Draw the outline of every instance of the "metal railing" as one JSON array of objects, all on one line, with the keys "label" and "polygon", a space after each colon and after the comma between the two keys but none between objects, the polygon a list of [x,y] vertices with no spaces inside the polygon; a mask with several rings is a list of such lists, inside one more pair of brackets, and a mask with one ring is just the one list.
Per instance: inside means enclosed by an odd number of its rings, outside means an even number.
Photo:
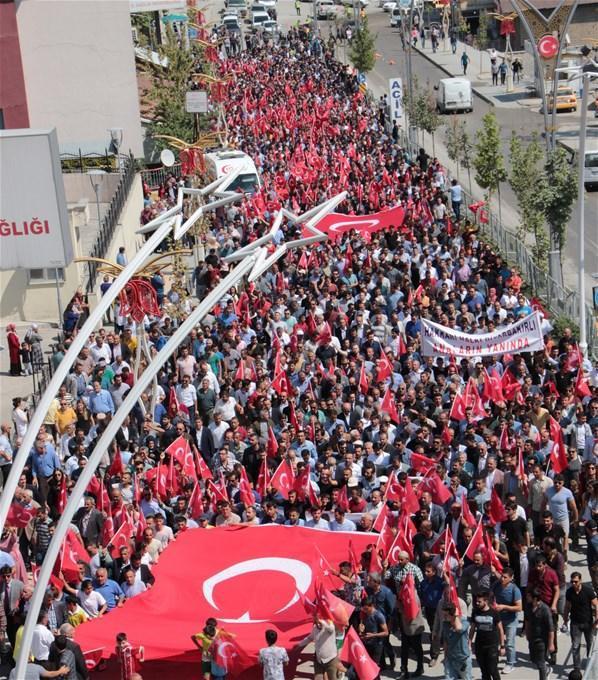
[{"label": "metal railing", "polygon": [[169,175],[179,177],[181,173],[181,164],[179,163],[169,167],[162,167],[153,169],[141,170],[142,181],[152,190],[156,190],[165,182]]},{"label": "metal railing", "polygon": [[35,409],[42,395],[46,389],[50,381],[53,374],[53,368],[51,359],[50,358],[42,363],[33,363],[32,366],[33,390],[31,397],[32,406]]},{"label": "metal railing", "polygon": [[[81,149],[77,153],[60,153],[61,168],[63,173],[85,173],[89,170],[94,169],[100,169],[106,172],[111,173],[118,171],[118,160],[116,155],[105,149],[103,153],[83,153]],[[128,159],[128,155],[120,155],[121,161]]]},{"label": "metal railing", "polygon": [[[99,226],[97,237],[89,254],[89,257],[104,258],[108,251],[119,219],[128,197],[136,175],[136,164],[134,156],[130,154],[121,164],[122,170],[119,181],[108,211],[104,216]],[[88,270],[88,277],[85,288],[87,293],[92,292],[95,284],[99,265],[93,261],[87,264]]]}]

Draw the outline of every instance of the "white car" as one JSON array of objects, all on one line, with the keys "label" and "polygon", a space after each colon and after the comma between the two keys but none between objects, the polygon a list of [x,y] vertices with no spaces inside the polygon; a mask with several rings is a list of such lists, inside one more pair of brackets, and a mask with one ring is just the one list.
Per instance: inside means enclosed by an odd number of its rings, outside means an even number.
[{"label": "white car", "polygon": [[276,0],[257,0],[258,4],[262,5],[263,7],[268,9],[276,7]]},{"label": "white car", "polygon": [[268,15],[266,11],[260,12],[256,11],[252,13],[252,29],[256,30],[257,29],[263,26],[264,23],[271,20],[270,16]]},{"label": "white car", "polygon": [[280,31],[280,27],[278,23],[273,20],[263,22],[262,27],[263,31],[272,35],[277,35]]},{"label": "white car", "polygon": [[337,15],[336,7],[333,0],[318,0],[316,5],[316,9],[317,19],[322,20],[334,19]]},{"label": "white car", "polygon": [[383,11],[386,12],[391,12],[392,10],[397,8],[398,4],[395,0],[387,0],[383,5]]}]

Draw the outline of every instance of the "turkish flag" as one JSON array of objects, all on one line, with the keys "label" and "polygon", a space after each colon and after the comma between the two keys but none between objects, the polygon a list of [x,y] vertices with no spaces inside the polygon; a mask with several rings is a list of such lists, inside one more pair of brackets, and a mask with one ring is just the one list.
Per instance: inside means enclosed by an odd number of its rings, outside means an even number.
[{"label": "turkish flag", "polygon": [[392,393],[390,385],[388,385],[380,404],[380,412],[386,413],[390,416],[391,420],[398,424],[400,423],[400,419]]},{"label": "turkish flag", "polygon": [[[366,215],[350,215],[335,213],[331,213],[322,218],[317,224],[317,229],[327,234],[331,241],[338,241],[344,233],[356,230],[364,238],[370,238],[372,234],[382,230],[395,230],[402,225],[405,217],[405,208],[398,206],[393,208]],[[302,237],[313,236],[307,228],[303,226]]]},{"label": "turkish flag", "polygon": [[499,448],[503,451],[511,451],[514,445],[512,441],[509,436],[509,430],[508,425],[504,424],[501,431],[499,442]]},{"label": "turkish flag", "polygon": [[266,456],[262,461],[258,477],[256,489],[261,498],[263,498],[266,496],[268,487],[270,486],[269,471],[267,460]]},{"label": "turkish flag", "polygon": [[592,394],[587,381],[584,376],[582,367],[581,366],[578,368],[577,375],[575,385],[575,392],[578,397],[582,399],[585,397],[590,397]]},{"label": "turkish flag", "polygon": [[169,454],[173,460],[177,461],[180,465],[184,475],[189,476],[193,478],[197,478],[197,473],[193,453],[191,449],[189,441],[185,437],[181,436],[172,442],[165,452]]},{"label": "turkish flag", "polygon": [[241,648],[235,639],[229,636],[217,636],[210,648],[213,660],[215,664],[226,671],[226,674],[232,678],[237,677],[249,663],[247,655]]},{"label": "turkish flag", "polygon": [[427,472],[419,483],[417,489],[417,494],[421,499],[421,494],[425,491],[429,491],[435,504],[443,505],[449,501],[452,497],[451,493],[443,483],[438,474],[432,469]]},{"label": "turkish flag", "polygon": [[405,481],[404,492],[402,503],[402,510],[412,514],[414,514],[419,511],[420,507],[418,498],[412,486],[410,479],[408,477]]},{"label": "turkish flag", "polygon": [[376,550],[380,550],[386,559],[395,539],[395,534],[393,531],[391,524],[391,515],[388,513],[384,518],[375,546]]},{"label": "turkish flag", "polygon": [[151,485],[154,481],[154,490],[158,496],[164,499],[167,497],[167,481],[169,469],[166,465],[161,464],[156,467],[152,468],[144,473],[146,481]]},{"label": "turkish flag", "polygon": [[268,428],[268,437],[267,441],[266,448],[267,457],[275,458],[278,452],[278,442],[276,438],[275,433],[270,425]]},{"label": "turkish flag", "polygon": [[143,533],[147,527],[147,523],[144,514],[139,511],[137,520],[135,526],[135,539],[137,543],[143,543]]},{"label": "turkish flag", "polygon": [[115,477],[122,477],[125,469],[122,459],[121,453],[119,448],[117,447],[114,457],[110,466],[107,472],[108,478]]},{"label": "turkish flag", "polygon": [[481,518],[478,523],[475,531],[464,554],[467,557],[472,561],[474,553],[478,550],[485,551],[485,545],[483,528]]},{"label": "turkish flag", "polygon": [[63,513],[68,501],[66,483],[66,475],[63,473],[62,475],[58,497],[56,505],[56,510],[59,515]]},{"label": "turkish flag", "polygon": [[209,480],[213,480],[213,475],[203,457],[199,451],[194,447],[194,452],[196,467],[199,477],[205,481]]},{"label": "turkish flag", "polygon": [[353,543],[350,539],[349,544],[349,560],[351,564],[352,569],[352,573],[356,575],[362,571],[361,566],[361,560],[360,556],[356,551],[354,547]]},{"label": "turkish flag", "polygon": [[73,529],[69,528],[66,534],[65,539],[66,544],[76,560],[88,563],[90,562],[90,557],[78,535]]},{"label": "turkish flag", "polygon": [[199,483],[200,482],[196,481],[188,503],[187,513],[190,518],[195,519],[202,515],[204,511],[201,488]]},{"label": "turkish flag", "polygon": [[214,505],[220,501],[229,502],[229,499],[225,489],[223,489],[220,483],[216,484],[213,480],[208,480],[206,483],[206,491],[210,496]]},{"label": "turkish flag", "polygon": [[412,573],[408,573],[402,585],[398,595],[398,599],[401,603],[403,612],[405,619],[409,622],[415,619],[420,609],[419,603],[416,592],[414,577]]},{"label": "turkish flag", "polygon": [[484,542],[486,549],[486,559],[490,566],[494,566],[499,573],[503,573],[503,566],[496,554],[494,547],[493,547],[489,536],[484,530]]},{"label": "turkish flag", "polygon": [[389,377],[391,377],[393,372],[393,368],[391,363],[388,357],[384,351],[382,351],[380,359],[376,361],[377,369],[377,380],[382,381]]},{"label": "turkish flag", "polygon": [[306,465],[298,474],[295,478],[294,483],[294,488],[297,493],[299,501],[304,501],[308,493],[308,488],[310,485],[310,466]]},{"label": "turkish flag", "polygon": [[349,620],[355,609],[355,607],[335,595],[324,586],[322,582],[316,582],[316,604],[320,618],[332,620],[337,628],[344,628],[348,625]]},{"label": "turkish flag", "polygon": [[489,374],[487,370],[484,370],[484,385],[482,395],[483,399],[488,402],[503,405],[505,400],[503,394],[501,381],[494,373]]},{"label": "turkish flag", "polygon": [[380,533],[383,529],[384,525],[387,521],[390,513],[386,502],[384,502],[381,510],[377,515],[373,525],[373,530]]},{"label": "turkish flag", "polygon": [[101,647],[83,652],[86,667],[88,671],[92,670],[98,665],[102,658],[105,647]]},{"label": "turkish flag", "polygon": [[293,488],[294,480],[294,476],[292,468],[288,460],[284,459],[280,464],[273,474],[270,480],[270,486],[277,490],[280,495],[287,499],[288,499],[288,492]]},{"label": "turkish flag", "polygon": [[508,518],[502,500],[499,496],[495,488],[493,488],[491,493],[490,508],[489,515],[492,521],[496,524],[504,521]]},{"label": "turkish flag", "polygon": [[399,527],[395,536],[395,538],[390,548],[386,557],[390,566],[397,564],[398,560],[398,556],[400,552],[404,551],[409,554],[411,561],[414,557],[413,550],[413,545],[407,537],[403,528]]},{"label": "turkish flag", "polygon": [[370,657],[361,639],[352,626],[347,631],[344,642],[339,655],[341,660],[352,665],[359,680],[374,680],[380,675],[380,668]]},{"label": "turkish flag", "polygon": [[560,474],[568,467],[568,463],[562,429],[558,422],[551,416],[549,420],[549,425],[550,437],[553,442],[553,446],[550,455],[550,459],[553,469],[556,474]]},{"label": "turkish flag", "polygon": [[[75,639],[86,651],[105,646],[104,656],[109,657],[113,652],[115,635],[126,630],[128,639],[145,647],[144,678],[196,678],[200,652],[190,652],[189,637],[197,631],[197,622],[214,616],[227,633],[235,636],[248,656],[247,665],[236,677],[245,680],[261,678],[257,655],[264,644],[264,628],[272,628],[278,632],[278,644],[288,650],[293,666],[301,653],[294,649],[294,643],[308,634],[314,625],[306,616],[298,592],[314,600],[315,584],[319,574],[314,562],[314,553],[321,549],[330,563],[337,564],[346,559],[350,539],[358,552],[362,552],[373,539],[372,534],[328,532],[299,527],[243,525],[207,531],[186,531],[169,544],[152,571],[156,581],[151,589],[127,602],[125,607],[114,609],[110,614],[76,628]],[[168,626],[147,626],[149,610],[155,620],[168,621]],[[291,667],[288,677],[298,677]]]},{"label": "turkish flag", "polygon": [[129,547],[131,537],[134,532],[134,527],[128,515],[127,515],[125,520],[112,538],[110,544],[112,546],[110,553],[113,559],[120,557],[120,549],[123,547]]},{"label": "turkish flag", "polygon": [[13,501],[7,514],[6,520],[6,524],[13,527],[22,528],[26,527],[29,523],[37,514],[38,510],[35,507],[27,508],[17,501]]},{"label": "turkish flag", "polygon": [[464,520],[469,527],[473,527],[476,526],[476,520],[472,512],[468,501],[464,498],[461,504],[462,512],[462,516]]},{"label": "turkish flag", "polygon": [[394,470],[392,470],[387,483],[385,492],[384,497],[384,501],[391,500],[389,501],[398,502],[402,501],[404,494],[404,489],[398,481],[397,476]]},{"label": "turkish flag", "polygon": [[243,380],[245,379],[245,363],[243,359],[240,359],[234,376],[234,381]]},{"label": "turkish flag", "polygon": [[436,460],[427,457],[416,453],[412,453],[410,457],[411,463],[411,467],[414,471],[426,473],[430,468],[435,468],[436,464]]},{"label": "turkish flag", "polygon": [[362,362],[360,371],[359,382],[359,389],[362,394],[367,395],[369,389],[369,385],[366,374],[365,369],[365,362]]},{"label": "turkish flag", "polygon": [[460,421],[465,419],[465,415],[466,401],[461,393],[457,393],[454,398],[449,414],[449,419],[451,420]]},{"label": "turkish flag", "polygon": [[348,511],[349,507],[349,501],[347,491],[347,487],[348,486],[344,485],[338,489],[338,494],[336,503],[336,507],[337,507],[346,512]]},{"label": "turkish flag", "polygon": [[455,606],[456,612],[459,617],[462,613],[458,595],[452,572],[449,569],[446,573],[448,574],[449,586],[449,596],[450,600]]},{"label": "turkish flag", "polygon": [[246,478],[240,480],[240,484],[239,488],[240,492],[240,498],[241,502],[247,507],[255,505],[256,500],[252,490],[250,484]]},{"label": "turkish flag", "polygon": [[517,380],[509,368],[503,374],[501,381],[501,385],[503,394],[505,398],[509,401],[513,401],[519,392],[521,388],[521,384]]}]

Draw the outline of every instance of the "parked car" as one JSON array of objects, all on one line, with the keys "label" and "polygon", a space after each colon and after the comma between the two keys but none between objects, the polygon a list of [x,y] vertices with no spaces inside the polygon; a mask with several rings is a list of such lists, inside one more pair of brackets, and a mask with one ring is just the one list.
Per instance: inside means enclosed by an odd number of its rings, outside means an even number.
[{"label": "parked car", "polygon": [[264,10],[265,11],[256,11],[252,13],[251,26],[253,31],[259,28],[261,28],[264,23],[270,21],[271,19],[268,13]]},{"label": "parked car", "polygon": [[222,26],[226,32],[231,33],[240,33],[241,29],[238,18],[236,14],[227,14],[222,17]]},{"label": "parked car", "polygon": [[335,5],[333,0],[318,0],[316,7],[316,15],[319,20],[332,20],[336,18],[337,14],[337,9]]},{"label": "parked car", "polygon": [[271,20],[263,23],[262,27],[263,31],[269,34],[274,35],[278,35],[280,32],[280,25],[275,21]]},{"label": "parked car", "polygon": [[383,11],[386,12],[393,12],[391,11],[397,8],[398,8],[398,3],[394,0],[387,0],[383,5]]}]

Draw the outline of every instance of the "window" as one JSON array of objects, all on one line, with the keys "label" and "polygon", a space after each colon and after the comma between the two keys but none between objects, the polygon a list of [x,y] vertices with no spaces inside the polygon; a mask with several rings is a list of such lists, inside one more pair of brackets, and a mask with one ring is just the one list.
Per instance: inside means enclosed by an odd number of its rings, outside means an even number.
[{"label": "window", "polygon": [[60,267],[56,268],[51,267],[49,268],[32,269],[28,270],[29,283],[55,283],[57,275],[59,282],[64,282],[64,268]]}]

